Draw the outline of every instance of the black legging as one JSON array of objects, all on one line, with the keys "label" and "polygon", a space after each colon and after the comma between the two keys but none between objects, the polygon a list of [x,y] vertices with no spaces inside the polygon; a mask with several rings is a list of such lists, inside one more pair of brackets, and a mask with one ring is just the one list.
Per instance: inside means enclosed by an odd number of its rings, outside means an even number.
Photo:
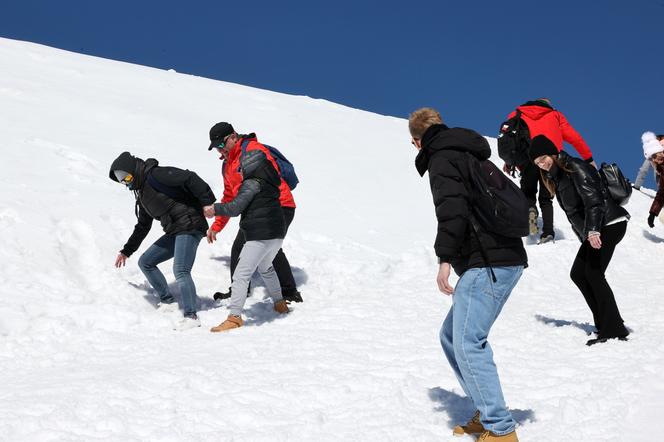
[{"label": "black legging", "polygon": [[594,249],[587,240],[582,243],[570,272],[570,277],[580,290],[592,312],[595,325],[598,331],[598,338],[610,338],[628,336],[628,331],[624,326],[612,291],[605,277],[605,272],[610,262],[616,246],[623,238],[626,232],[627,220],[601,228],[601,238],[602,245],[600,249]]},{"label": "black legging", "polygon": [[[542,233],[545,235],[554,235],[553,222],[553,213],[552,196],[544,185],[542,180],[539,167],[530,162],[521,170],[520,187],[527,199],[530,207],[536,207],[536,198],[539,202],[543,223]],[[539,196],[538,193],[538,182],[539,184]]]},{"label": "black legging", "polygon": [[[273,266],[278,277],[282,288],[282,294],[287,296],[296,292],[296,286],[289,262],[282,249],[280,248],[273,261]],[[239,260],[240,253],[246,241],[244,235],[240,229],[233,243],[231,250],[231,260],[230,262],[231,280]],[[282,207],[286,225],[286,234],[294,216],[295,208]]]}]

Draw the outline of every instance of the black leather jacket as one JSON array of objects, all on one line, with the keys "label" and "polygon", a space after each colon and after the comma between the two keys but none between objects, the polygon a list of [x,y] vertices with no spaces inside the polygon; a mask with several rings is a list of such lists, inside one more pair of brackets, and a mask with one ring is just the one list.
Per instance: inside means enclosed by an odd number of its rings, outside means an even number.
[{"label": "black leather jacket", "polygon": [[547,175],[556,185],[556,196],[561,207],[565,212],[567,217],[570,222],[575,233],[581,242],[586,240],[590,231],[600,232],[602,227],[613,220],[624,216],[629,218],[629,213],[611,199],[601,180],[599,173],[592,165],[583,160],[572,157],[562,150],[559,155],[560,167],[554,165]]}]

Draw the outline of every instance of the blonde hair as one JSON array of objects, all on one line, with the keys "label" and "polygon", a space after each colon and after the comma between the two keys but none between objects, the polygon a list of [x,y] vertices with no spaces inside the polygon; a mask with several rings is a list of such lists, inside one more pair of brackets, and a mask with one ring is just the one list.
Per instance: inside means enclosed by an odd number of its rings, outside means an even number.
[{"label": "blonde hair", "polygon": [[409,129],[410,133],[413,138],[421,139],[424,134],[429,127],[435,124],[442,124],[442,119],[439,112],[432,108],[421,108],[411,113],[409,117]]}]

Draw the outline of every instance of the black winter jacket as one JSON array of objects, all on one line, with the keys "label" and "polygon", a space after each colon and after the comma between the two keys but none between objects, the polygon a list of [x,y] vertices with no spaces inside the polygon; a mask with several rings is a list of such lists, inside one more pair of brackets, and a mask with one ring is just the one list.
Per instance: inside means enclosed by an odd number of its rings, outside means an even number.
[{"label": "black winter jacket", "polygon": [[623,216],[629,218],[629,213],[610,198],[598,172],[594,167],[585,161],[571,156],[562,150],[558,157],[561,167],[555,164],[546,175],[556,184],[556,197],[571,224],[574,231],[580,241],[584,242],[591,231],[600,232],[602,227],[608,223]]},{"label": "black winter jacket", "polygon": [[285,238],[286,225],[280,201],[280,191],[281,177],[263,152],[259,150],[254,150],[244,153],[240,161],[243,180],[236,197],[229,203],[218,203],[214,204],[216,216],[236,216],[241,215],[240,227],[247,241]]},{"label": "black winter jacket", "polygon": [[113,163],[109,175],[112,179],[116,180],[112,172],[120,162],[125,164],[120,170],[129,170],[135,176],[130,189],[134,191],[136,199],[138,221],[131,236],[121,251],[127,258],[136,251],[151,229],[153,219],[159,220],[165,233],[173,235],[188,233],[198,233],[205,235],[208,227],[208,223],[203,215],[202,207],[214,203],[216,199],[210,187],[194,172],[173,167],[159,167],[157,159],[149,159],[144,161],[125,152]]},{"label": "black winter jacket", "polygon": [[438,222],[437,234],[434,246],[435,252],[441,262],[449,262],[459,276],[470,268],[497,266],[527,266],[527,257],[521,238],[510,238],[479,230],[478,235],[481,243],[487,254],[488,263],[484,261],[480,246],[469,222],[471,211],[470,202],[469,154],[480,160],[488,159],[492,153],[485,138],[476,132],[469,129],[459,128],[449,128],[443,124],[431,126],[422,137],[422,147],[416,159],[416,168],[422,177],[428,170],[432,195]]}]

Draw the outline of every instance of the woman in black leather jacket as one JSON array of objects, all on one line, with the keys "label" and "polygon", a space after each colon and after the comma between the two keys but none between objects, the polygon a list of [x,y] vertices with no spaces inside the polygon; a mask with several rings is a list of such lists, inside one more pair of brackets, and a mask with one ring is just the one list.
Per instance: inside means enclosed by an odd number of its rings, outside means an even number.
[{"label": "woman in black leather jacket", "polygon": [[588,341],[586,345],[591,345],[615,338],[625,340],[629,333],[623,323],[611,288],[605,278],[605,272],[609,264],[616,246],[623,239],[630,214],[610,198],[596,169],[585,161],[572,157],[564,152],[559,152],[555,145],[545,136],[541,135],[532,139],[530,157],[540,169],[545,184],[551,193],[555,195],[561,207],[565,212],[576,235],[582,243],[571,269],[570,277],[580,290],[592,312],[597,332],[597,338]]}]

